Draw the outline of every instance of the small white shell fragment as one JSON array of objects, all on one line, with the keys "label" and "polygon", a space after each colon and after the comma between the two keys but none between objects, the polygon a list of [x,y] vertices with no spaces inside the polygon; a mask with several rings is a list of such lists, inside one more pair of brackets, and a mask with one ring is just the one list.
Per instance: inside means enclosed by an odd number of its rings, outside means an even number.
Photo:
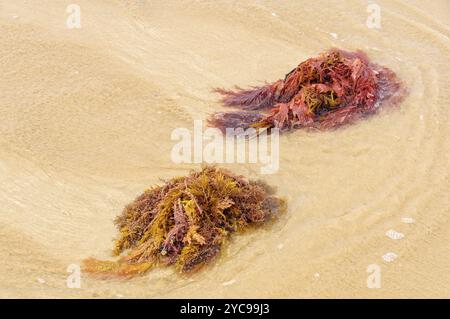
[{"label": "small white shell fragment", "polygon": [[272,12],[272,16],[276,17],[278,15],[274,12]]},{"label": "small white shell fragment", "polygon": [[320,274],[319,273],[315,273],[314,276],[316,279],[320,278]]},{"label": "small white shell fragment", "polygon": [[382,259],[387,262],[391,262],[395,260],[398,256],[398,255],[392,252],[389,252],[382,256]]},{"label": "small white shell fragment", "polygon": [[233,284],[237,281],[233,279],[232,280],[225,282],[222,283],[223,286],[228,286]]},{"label": "small white shell fragment", "polygon": [[335,39],[339,38],[337,37],[339,36],[335,33],[331,32],[332,33],[328,33]]},{"label": "small white shell fragment", "polygon": [[45,282],[45,280],[41,278],[37,278],[37,282],[41,284],[44,284]]},{"label": "small white shell fragment", "polygon": [[404,234],[396,231],[392,229],[386,232],[386,236],[394,240],[398,240],[404,238]]},{"label": "small white shell fragment", "polygon": [[414,223],[416,221],[413,218],[409,217],[402,217],[401,220],[403,223],[410,224]]},{"label": "small white shell fragment", "polygon": [[285,244],[278,244],[277,247],[279,250],[283,249],[284,245]]}]

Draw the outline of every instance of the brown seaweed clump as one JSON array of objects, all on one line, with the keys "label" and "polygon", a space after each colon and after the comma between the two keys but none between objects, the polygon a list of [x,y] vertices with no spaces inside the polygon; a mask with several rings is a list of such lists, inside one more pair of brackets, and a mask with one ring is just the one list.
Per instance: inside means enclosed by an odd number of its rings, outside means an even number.
[{"label": "brown seaweed clump", "polygon": [[146,191],[127,206],[115,222],[121,234],[115,243],[114,255],[123,255],[124,251],[128,252],[117,261],[102,261],[91,258],[84,261],[84,271],[105,276],[114,276],[127,277],[140,274],[157,265],[174,265],[182,272],[189,272],[207,263],[217,256],[231,234],[255,226],[261,225],[268,221],[284,207],[284,202],[273,195],[273,191],[264,183],[248,181],[241,176],[237,176],[226,170],[206,165],[200,172],[191,172],[188,176],[174,178],[163,185],[152,188]]},{"label": "brown seaweed clump", "polygon": [[[284,130],[296,128],[329,129],[352,123],[369,115],[375,114],[381,106],[389,106],[398,104],[406,92],[402,87],[394,72],[371,62],[363,51],[351,52],[333,49],[316,57],[308,59],[300,64],[285,76],[284,80],[279,80],[274,83],[248,89],[237,88],[233,90],[216,89],[223,97],[222,101],[227,106],[241,107],[242,111],[217,113],[212,116],[209,121],[211,125],[219,128],[224,131],[228,128],[264,127],[271,128],[275,127]],[[261,113],[251,111],[267,109],[269,112]]]}]

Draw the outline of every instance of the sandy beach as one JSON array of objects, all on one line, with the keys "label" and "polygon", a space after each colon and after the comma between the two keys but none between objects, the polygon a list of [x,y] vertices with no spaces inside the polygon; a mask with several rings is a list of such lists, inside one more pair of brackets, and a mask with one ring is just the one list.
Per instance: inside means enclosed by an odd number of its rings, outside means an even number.
[{"label": "sandy beach", "polygon": [[[355,298],[450,297],[450,107],[450,38],[450,1],[377,0],[382,24],[377,28],[368,27],[368,1],[193,1],[76,0],[81,16],[80,27],[68,28],[69,2],[56,0],[0,0],[0,255],[0,298],[53,298],[195,298]],[[217,263],[192,275],[180,275],[170,268],[158,268],[132,280],[100,280],[81,273],[81,288],[67,287],[68,269],[88,257],[111,258],[111,249],[117,234],[113,221],[125,205],[150,186],[198,168],[201,164],[175,164],[171,159],[171,132],[178,127],[192,129],[194,120],[205,120],[212,112],[225,110],[212,88],[254,85],[276,80],[304,60],[333,47],[349,50],[363,49],[372,60],[395,71],[410,93],[397,109],[383,110],[377,116],[335,131],[315,132],[299,130],[280,136],[279,170],[275,174],[261,175],[258,164],[223,164],[234,172],[272,184],[288,203],[288,211],[274,224],[233,238]],[[381,287],[368,287],[371,265],[379,268]]]}]

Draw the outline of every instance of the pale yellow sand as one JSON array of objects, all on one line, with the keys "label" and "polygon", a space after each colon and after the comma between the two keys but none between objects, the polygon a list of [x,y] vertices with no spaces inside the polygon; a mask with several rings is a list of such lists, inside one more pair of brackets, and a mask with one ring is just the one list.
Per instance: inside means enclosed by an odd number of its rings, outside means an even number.
[{"label": "pale yellow sand", "polygon": [[[76,0],[82,11],[82,28],[78,30],[66,28],[66,0],[0,1],[0,9],[0,297],[450,297],[450,207],[449,199],[450,143],[449,106],[450,8],[449,1],[377,1],[381,9],[381,30],[367,28],[367,1],[129,1]],[[179,277],[170,269],[154,270],[144,277],[126,281],[100,281],[82,275],[81,290],[66,287],[67,267],[89,256],[108,258],[116,232],[112,221],[126,203],[160,179],[184,174],[196,165],[174,165],[170,158],[170,132],[177,127],[192,128],[193,119],[205,119],[209,113],[221,108],[211,87],[256,84],[263,80],[275,80],[303,60],[333,46],[348,50],[363,49],[376,61],[395,70],[411,90],[401,108],[337,132],[313,133],[298,131],[281,137],[280,171],[275,175],[262,176],[289,200],[289,211],[274,227],[236,238],[220,260],[212,267],[190,277]],[[381,266],[381,289],[369,289],[366,284],[368,264]],[[254,178],[259,177],[259,166],[235,164],[227,167]],[[392,228],[406,237],[394,241],[384,234]],[[391,251],[399,257],[388,264],[381,257]],[[412,217],[416,223],[404,224],[401,217]]]}]

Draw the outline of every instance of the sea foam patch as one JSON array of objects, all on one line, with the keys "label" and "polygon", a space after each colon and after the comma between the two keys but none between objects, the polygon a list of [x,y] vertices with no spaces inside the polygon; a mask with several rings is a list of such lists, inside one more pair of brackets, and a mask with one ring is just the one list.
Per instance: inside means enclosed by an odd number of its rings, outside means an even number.
[{"label": "sea foam patch", "polygon": [[403,233],[395,231],[396,230],[391,229],[386,232],[386,236],[394,240],[398,240],[403,238],[406,236]]},{"label": "sea foam patch", "polygon": [[389,252],[382,256],[382,259],[387,262],[391,262],[395,260],[398,256],[398,255],[392,252]]}]

